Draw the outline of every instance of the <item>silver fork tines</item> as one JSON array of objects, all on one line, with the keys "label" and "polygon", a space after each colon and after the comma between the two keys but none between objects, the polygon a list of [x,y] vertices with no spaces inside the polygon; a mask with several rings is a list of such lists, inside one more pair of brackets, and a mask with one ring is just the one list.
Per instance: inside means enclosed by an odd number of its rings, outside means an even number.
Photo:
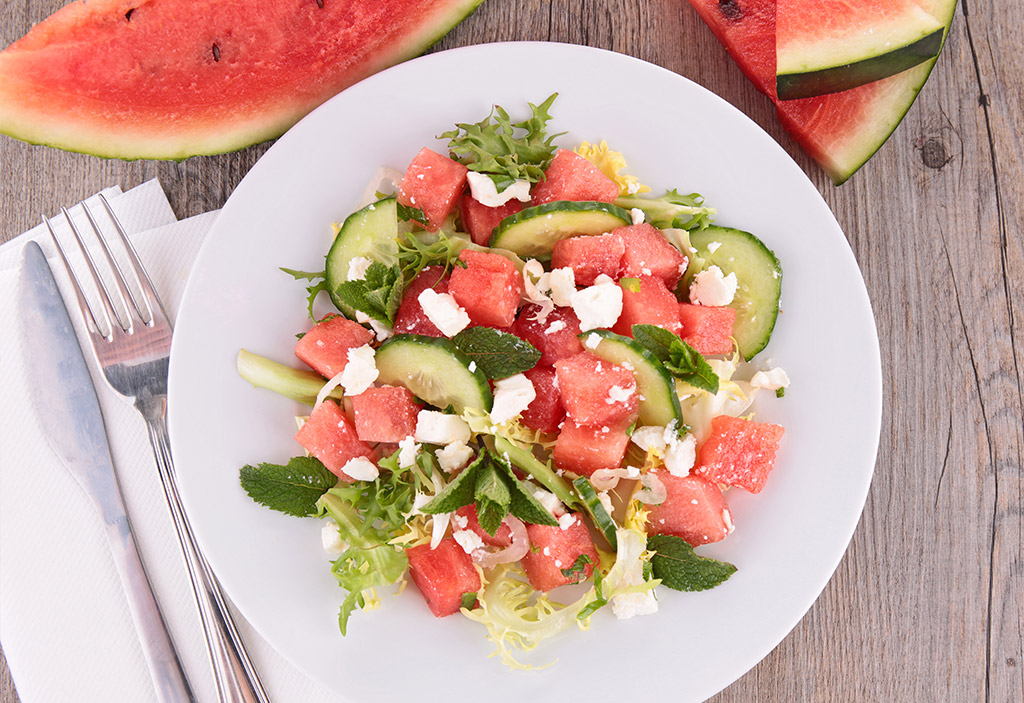
[{"label": "silver fork tines", "polygon": [[220,699],[224,703],[268,703],[268,698],[238,633],[212,570],[199,551],[181,502],[167,435],[166,407],[169,356],[172,334],[171,325],[149,277],[125,231],[106,198],[100,195],[100,200],[120,242],[120,247],[135,279],[129,280],[88,205],[82,203],[87,221],[104,254],[107,276],[114,281],[113,294],[106,278],[99,271],[81,232],[66,209],[62,211],[84,260],[93,286],[93,304],[49,220],[44,220],[71,280],[79,308],[89,332],[91,348],[109,386],[137,409],[145,420],[158,471],[196,598]]}]

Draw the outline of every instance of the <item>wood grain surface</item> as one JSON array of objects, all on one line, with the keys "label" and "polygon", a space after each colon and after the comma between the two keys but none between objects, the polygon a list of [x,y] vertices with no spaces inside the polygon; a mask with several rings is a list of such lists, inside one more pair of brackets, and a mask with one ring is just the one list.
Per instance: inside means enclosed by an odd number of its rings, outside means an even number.
[{"label": "wood grain surface", "polygon": [[[778,127],[770,103],[749,85],[685,0],[490,0],[442,41],[438,49],[503,40],[547,40],[596,46],[639,57],[685,75],[731,101],[777,139],[807,172],[837,216],[862,269],[877,320],[883,363],[885,409],[876,472],[864,513],[845,558],[816,604],[785,640],[754,669],[713,699],[716,703],[761,701],[838,703],[883,701],[1012,703],[1024,700],[1024,579],[1021,572],[1024,541],[1024,157],[1024,29],[1013,2],[960,4],[947,45],[927,86],[893,137],[848,184],[836,188]],[[158,176],[180,218],[219,207],[267,146],[176,163],[108,161],[25,144],[0,136],[0,242],[38,223],[39,216],[117,182],[125,189]],[[6,0],[0,7],[0,40],[5,46],[63,3],[59,0]],[[19,700],[5,667],[0,672],[0,703]]]}]

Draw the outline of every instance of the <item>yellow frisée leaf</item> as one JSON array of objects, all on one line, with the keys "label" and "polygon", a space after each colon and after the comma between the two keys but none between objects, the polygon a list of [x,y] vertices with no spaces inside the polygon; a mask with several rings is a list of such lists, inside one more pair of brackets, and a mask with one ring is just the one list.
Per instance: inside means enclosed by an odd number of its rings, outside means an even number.
[{"label": "yellow fris\u00e9e leaf", "polygon": [[501,564],[491,572],[489,579],[483,578],[483,586],[478,595],[478,609],[460,611],[468,618],[484,625],[488,631],[488,638],[497,647],[492,656],[498,656],[509,669],[532,670],[549,666],[555,662],[539,666],[522,663],[516,656],[517,652],[524,653],[531,651],[542,642],[575,625],[582,630],[588,629],[590,623],[577,617],[582,610],[596,598],[593,588],[571,604],[559,603],[532,588],[519,568]]},{"label": "yellow fris\u00e9e leaf", "polygon": [[606,141],[602,140],[599,144],[592,144],[588,142],[583,142],[573,150],[595,165],[609,178],[619,186],[621,195],[631,195],[650,192],[650,187],[641,184],[634,176],[620,173],[627,165],[624,157],[621,152],[611,150]]}]

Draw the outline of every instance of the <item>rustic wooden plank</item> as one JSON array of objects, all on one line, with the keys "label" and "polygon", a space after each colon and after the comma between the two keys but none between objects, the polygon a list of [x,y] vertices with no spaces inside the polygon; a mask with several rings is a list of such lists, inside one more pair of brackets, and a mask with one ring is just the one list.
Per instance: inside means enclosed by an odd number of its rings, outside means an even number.
[{"label": "rustic wooden plank", "polygon": [[[678,0],[550,0],[491,0],[441,42],[438,49],[503,40],[561,41],[607,48],[652,61],[705,85],[751,116],[792,154],[826,198],[844,229],[864,273],[879,328],[885,378],[885,409],[876,475],[859,528],[840,567],[811,611],[772,654],[713,700],[719,703],[746,701],[1024,701],[1022,540],[1024,492],[1024,238],[1024,62],[1016,48],[1024,45],[1024,30],[1012,15],[1012,4],[962,3],[945,52],[919,100],[889,143],[848,184],[836,189],[782,131],[767,100],[752,89],[687,4]],[[38,215],[116,182],[125,187],[159,176],[179,217],[218,207],[267,146],[175,163],[104,161],[1,139],[0,242],[35,224]],[[23,0],[0,8],[0,39],[5,45],[61,5],[63,0]],[[0,666],[0,703],[18,700]]]}]

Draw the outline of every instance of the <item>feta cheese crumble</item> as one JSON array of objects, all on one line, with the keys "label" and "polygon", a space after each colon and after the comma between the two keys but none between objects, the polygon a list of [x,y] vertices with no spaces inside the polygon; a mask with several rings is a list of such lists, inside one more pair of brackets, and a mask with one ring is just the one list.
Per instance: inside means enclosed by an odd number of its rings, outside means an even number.
[{"label": "feta cheese crumble", "polygon": [[488,207],[499,207],[511,200],[516,199],[522,202],[528,202],[530,198],[530,182],[524,179],[517,179],[510,185],[499,193],[493,179],[487,175],[476,171],[468,171],[467,178],[473,198]]},{"label": "feta cheese crumble", "polygon": [[637,225],[645,223],[645,214],[643,210],[639,208],[632,208],[630,212],[632,223],[633,225]]},{"label": "feta cheese crumble", "polygon": [[356,480],[373,481],[378,477],[379,471],[376,465],[371,461],[365,457],[360,456],[351,459],[342,467],[342,471],[347,475]]},{"label": "feta cheese crumble", "polygon": [[556,306],[563,307],[567,307],[571,305],[571,296],[576,292],[575,275],[574,270],[569,267],[554,268],[548,275],[548,284],[550,288],[550,295],[551,299]]},{"label": "feta cheese crumble", "polygon": [[490,413],[492,421],[498,424],[506,423],[522,413],[536,397],[536,391],[531,380],[521,373],[510,377],[496,381],[494,385],[494,397],[492,409]]},{"label": "feta cheese crumble", "polygon": [[345,390],[345,395],[352,396],[359,395],[368,389],[378,377],[379,373],[375,364],[375,351],[370,345],[364,345],[360,347],[351,348],[347,352],[347,363],[342,372],[340,381]]},{"label": "feta cheese crumble", "polygon": [[775,391],[780,389],[787,388],[790,384],[790,380],[784,369],[777,367],[768,370],[756,372],[751,379],[750,383],[752,387]]},{"label": "feta cheese crumble", "polygon": [[408,436],[399,442],[399,448],[398,463],[400,468],[407,468],[412,467],[415,463],[417,455],[420,449],[420,444],[418,444],[413,436]]},{"label": "feta cheese crumble", "polygon": [[735,272],[730,273],[727,277],[718,266],[712,265],[707,269],[696,274],[690,286],[689,292],[690,302],[695,305],[716,306],[724,306],[730,304],[733,300],[738,287],[738,282]]},{"label": "feta cheese crumble", "polygon": [[321,538],[324,551],[330,556],[336,558],[342,554],[348,547],[348,544],[341,538],[337,523],[332,518],[327,517],[321,529]]},{"label": "feta cheese crumble", "polygon": [[426,288],[419,295],[417,299],[425,315],[446,337],[453,337],[470,325],[470,319],[467,313],[455,300],[449,293],[437,293],[433,288]]},{"label": "feta cheese crumble", "polygon": [[633,396],[636,390],[635,385],[627,388],[622,387],[614,384],[609,390],[609,394],[605,401],[607,404],[612,405],[616,403],[625,403]]},{"label": "feta cheese crumble", "polygon": [[346,279],[348,281],[365,280],[367,270],[373,262],[369,257],[357,256],[350,260],[347,272]]},{"label": "feta cheese crumble", "polygon": [[594,285],[579,290],[570,296],[571,307],[576,314],[580,321],[580,328],[582,332],[600,328],[611,328],[621,315],[623,307],[623,291],[610,277],[602,274],[595,281]]},{"label": "feta cheese crumble", "polygon": [[472,448],[468,446],[463,441],[455,441],[435,451],[439,465],[444,471],[449,472],[459,469],[466,465],[472,458],[474,453]]},{"label": "feta cheese crumble", "polygon": [[414,436],[417,441],[430,444],[447,445],[456,442],[468,443],[471,437],[471,431],[469,426],[461,417],[430,410],[421,410],[418,415]]},{"label": "feta cheese crumble", "polygon": [[602,338],[599,334],[592,333],[586,337],[584,344],[586,348],[592,350],[597,348],[600,344]]},{"label": "feta cheese crumble", "polygon": [[566,513],[558,517],[558,523],[560,530],[564,531],[576,524],[577,518],[573,513]]},{"label": "feta cheese crumble", "polygon": [[475,550],[484,548],[484,543],[481,537],[473,531],[467,530],[459,530],[454,532],[452,536],[462,549],[468,554],[472,554]]}]

